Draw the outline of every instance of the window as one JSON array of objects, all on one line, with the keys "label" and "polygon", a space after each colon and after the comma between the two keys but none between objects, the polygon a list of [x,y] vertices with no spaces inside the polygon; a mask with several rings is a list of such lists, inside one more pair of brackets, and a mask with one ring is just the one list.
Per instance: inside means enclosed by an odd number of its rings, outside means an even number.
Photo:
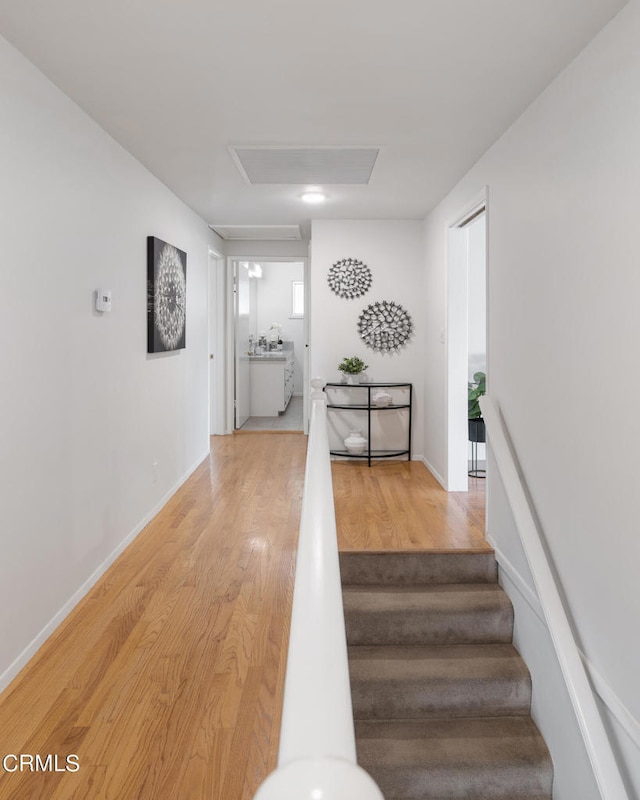
[{"label": "window", "polygon": [[292,286],[291,318],[304,318],[304,281],[291,281]]}]

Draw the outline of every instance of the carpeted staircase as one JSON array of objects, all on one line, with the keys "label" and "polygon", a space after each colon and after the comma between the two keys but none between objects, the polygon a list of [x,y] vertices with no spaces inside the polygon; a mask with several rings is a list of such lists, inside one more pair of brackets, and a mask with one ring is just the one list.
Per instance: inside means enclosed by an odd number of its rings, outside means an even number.
[{"label": "carpeted staircase", "polygon": [[497,582],[497,566],[492,553],[340,553],[340,557],[358,761],[375,779],[387,800],[550,800],[552,793],[552,765],[547,748],[530,716],[531,685],[528,670],[512,645],[513,613],[510,601]]}]

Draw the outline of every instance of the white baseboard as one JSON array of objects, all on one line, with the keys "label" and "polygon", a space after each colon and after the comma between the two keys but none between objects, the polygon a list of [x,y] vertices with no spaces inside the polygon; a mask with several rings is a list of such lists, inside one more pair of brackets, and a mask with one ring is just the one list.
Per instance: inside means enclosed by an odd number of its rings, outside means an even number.
[{"label": "white baseboard", "polygon": [[[580,655],[596,693],[601,700],[629,737],[635,746],[640,750],[640,723],[618,697],[606,681],[591,663],[583,652],[579,650]],[[500,568],[510,583],[526,602],[545,627],[548,628],[543,608],[537,595],[510,561],[499,549],[492,537],[488,536],[487,540],[494,549],[496,558]]]},{"label": "white baseboard", "polygon": [[197,461],[160,500],[94,571],[72,596],[32,640],[0,676],[0,693],[4,690],[74,608],[84,597],[123,551],[162,509],[170,499],[209,455],[208,449]]},{"label": "white baseboard", "polygon": [[436,479],[445,490],[447,490],[446,482],[438,472],[428,461],[423,455],[417,455],[411,460],[421,461],[426,467],[429,471]]},{"label": "white baseboard", "polygon": [[495,552],[495,556],[501,571],[504,573],[511,583],[525,600],[542,623],[547,627],[544,611],[539,599],[537,595],[520,573],[506,556],[502,552],[492,537],[487,534],[487,540]]}]

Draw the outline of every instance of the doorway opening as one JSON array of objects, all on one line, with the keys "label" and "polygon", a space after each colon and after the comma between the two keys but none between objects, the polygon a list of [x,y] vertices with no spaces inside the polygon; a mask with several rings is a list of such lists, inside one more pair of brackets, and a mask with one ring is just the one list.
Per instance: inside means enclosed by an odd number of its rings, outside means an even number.
[{"label": "doorway opening", "polygon": [[232,259],[234,298],[233,364],[234,431],[305,431],[305,388],[307,384],[307,363],[308,317],[306,306],[306,259],[266,259],[253,257]]},{"label": "doorway opening", "polygon": [[476,384],[479,374],[487,375],[487,195],[486,191],[448,227],[448,336],[447,365],[448,369],[447,394],[447,490],[452,491],[468,491],[470,479],[475,486],[482,484],[486,471],[486,455],[483,437],[478,441],[477,425],[469,425],[469,384]]}]

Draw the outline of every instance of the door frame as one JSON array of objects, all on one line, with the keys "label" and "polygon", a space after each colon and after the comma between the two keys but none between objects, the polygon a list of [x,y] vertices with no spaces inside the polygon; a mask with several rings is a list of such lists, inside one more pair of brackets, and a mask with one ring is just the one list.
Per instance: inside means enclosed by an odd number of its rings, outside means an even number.
[{"label": "door frame", "polygon": [[225,339],[226,371],[224,392],[226,412],[226,433],[234,432],[235,420],[234,406],[235,398],[235,299],[234,278],[235,262],[243,262],[302,263],[305,285],[305,312],[303,323],[304,350],[302,354],[303,372],[303,431],[306,435],[308,431],[309,357],[310,297],[309,256],[262,256],[254,255],[239,255],[227,256],[226,262],[226,335]]},{"label": "door frame", "polygon": [[226,426],[226,346],[226,260],[224,254],[210,247],[208,253],[209,275],[209,316],[208,337],[209,368],[208,381],[209,403],[209,435],[222,435],[229,432]]},{"label": "door frame", "polygon": [[[467,234],[464,228],[476,216],[484,210],[486,231],[485,262],[487,289],[489,274],[489,193],[486,185],[480,193],[470,200],[448,224],[446,230],[447,244],[447,297],[446,301],[447,315],[447,377],[445,383],[446,487],[448,491],[468,491],[468,425],[467,400],[468,348],[468,269]],[[488,341],[488,308],[489,294],[487,290],[487,371],[488,375]]]}]

